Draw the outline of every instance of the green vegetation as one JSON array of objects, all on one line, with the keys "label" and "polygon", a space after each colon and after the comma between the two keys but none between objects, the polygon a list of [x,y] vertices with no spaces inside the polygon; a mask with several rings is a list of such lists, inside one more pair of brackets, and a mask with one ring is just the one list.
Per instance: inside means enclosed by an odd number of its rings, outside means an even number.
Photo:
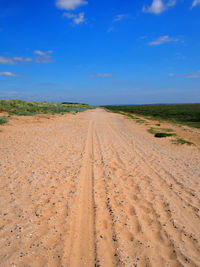
[{"label": "green vegetation", "polygon": [[155,133],[155,135],[154,136],[158,138],[169,137],[169,136],[173,136],[176,134],[172,133],[168,133],[160,132],[159,133]]},{"label": "green vegetation", "polygon": [[152,127],[147,131],[153,134],[154,134],[158,132],[163,132],[161,131],[165,132],[169,132],[167,133],[171,132],[175,132],[174,131],[173,129],[165,128],[156,128]]},{"label": "green vegetation", "polygon": [[173,133],[173,129],[163,128],[158,128],[150,127],[152,128],[148,129],[148,132],[152,134],[154,134],[154,136],[159,138],[173,136],[177,136],[175,135],[177,134]]},{"label": "green vegetation", "polygon": [[4,124],[8,122],[8,117],[4,116],[0,116],[0,125],[3,124]]},{"label": "green vegetation", "polygon": [[174,132],[174,130],[169,128],[160,128],[160,130],[162,130],[166,132]]},{"label": "green vegetation", "polygon": [[181,138],[179,138],[174,141],[172,142],[175,144],[182,144],[193,145],[195,144],[191,142],[183,139]]},{"label": "green vegetation", "polygon": [[132,119],[139,120],[141,119],[137,117],[132,115],[133,114],[125,113],[120,113],[123,115],[127,115],[126,116],[131,118]]},{"label": "green vegetation", "polygon": [[155,134],[157,131],[157,129],[155,128],[150,127],[152,128],[148,129],[148,132],[152,134]]},{"label": "green vegetation", "polygon": [[186,125],[197,128],[200,128],[200,104],[173,104],[171,105],[143,105],[111,106],[105,106],[106,109],[117,113],[121,112],[125,112],[131,114],[135,114],[139,115],[146,116],[150,119],[161,120],[166,120],[171,122],[178,123]]},{"label": "green vegetation", "polygon": [[63,104],[56,103],[40,102],[24,101],[16,99],[17,100],[0,100],[0,112],[7,112],[11,115],[19,115],[28,116],[38,114],[59,114],[57,113],[63,114],[69,112],[80,112],[85,111],[85,110],[94,108],[95,107],[89,105],[83,104],[71,104],[73,103],[67,104],[63,103]]},{"label": "green vegetation", "polygon": [[147,121],[140,119],[136,119],[136,123],[145,123]]}]

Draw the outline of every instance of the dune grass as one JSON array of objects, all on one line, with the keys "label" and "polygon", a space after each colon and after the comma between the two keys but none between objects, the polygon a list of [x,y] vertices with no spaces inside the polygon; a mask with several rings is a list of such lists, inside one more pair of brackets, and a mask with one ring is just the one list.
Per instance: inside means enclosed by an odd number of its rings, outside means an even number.
[{"label": "dune grass", "polygon": [[42,102],[24,101],[17,99],[13,100],[0,100],[0,111],[3,112],[8,112],[9,115],[16,115],[29,116],[37,114],[64,114],[68,112],[80,112],[85,111],[85,110],[94,108],[95,107],[88,105],[75,103],[77,104],[67,103],[62,103],[64,104],[56,103]]}]

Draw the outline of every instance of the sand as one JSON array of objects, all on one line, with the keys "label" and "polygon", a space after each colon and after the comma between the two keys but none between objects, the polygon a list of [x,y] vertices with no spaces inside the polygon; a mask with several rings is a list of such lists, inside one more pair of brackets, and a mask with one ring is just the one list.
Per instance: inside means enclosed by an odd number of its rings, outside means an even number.
[{"label": "sand", "polygon": [[144,267],[153,266],[200,266],[200,159],[200,151],[198,146],[176,145],[171,143],[170,138],[164,139],[157,139],[147,132],[145,127],[121,115],[109,113],[101,109],[96,109],[73,115],[72,114],[52,116],[18,117],[10,120],[8,124],[1,126],[0,143],[0,266],[32,266],[66,267],[99,266],[109,267],[116,266]]}]

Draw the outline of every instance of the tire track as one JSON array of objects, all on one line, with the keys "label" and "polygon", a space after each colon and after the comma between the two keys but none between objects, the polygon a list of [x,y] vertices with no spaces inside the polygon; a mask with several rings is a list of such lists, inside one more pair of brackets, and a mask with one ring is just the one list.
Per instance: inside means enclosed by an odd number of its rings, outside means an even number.
[{"label": "tire track", "polygon": [[113,216],[113,212],[112,207],[110,203],[110,199],[108,195],[108,190],[106,180],[107,178],[105,173],[105,169],[103,155],[99,138],[97,131],[95,134],[94,144],[95,150],[94,149],[95,159],[94,173],[95,175],[95,201],[97,210],[96,213],[96,231],[97,237],[96,235],[97,257],[96,266],[107,266],[111,267],[120,266],[120,257],[118,249],[119,246],[116,237],[116,233]]},{"label": "tire track", "polygon": [[88,134],[86,142],[85,151],[83,156],[82,167],[80,172],[78,188],[77,189],[76,203],[74,206],[74,211],[72,215],[72,223],[70,229],[71,235],[70,239],[71,243],[70,256],[70,267],[85,266],[94,266],[96,257],[95,252],[95,218],[94,205],[93,170],[93,126],[94,122],[91,120],[88,130]]}]

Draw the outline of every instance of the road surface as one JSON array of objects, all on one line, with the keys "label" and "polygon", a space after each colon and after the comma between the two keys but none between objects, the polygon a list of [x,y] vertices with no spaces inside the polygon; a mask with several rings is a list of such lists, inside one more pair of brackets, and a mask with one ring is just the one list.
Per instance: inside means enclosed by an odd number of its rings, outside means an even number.
[{"label": "road surface", "polygon": [[120,115],[107,112],[102,109],[96,109],[73,115],[56,116],[47,118],[38,116],[29,118],[17,117],[4,126],[0,136],[0,257],[0,266],[29,266],[88,267],[101,266],[105,267],[120,266],[140,267],[153,266],[168,266],[172,267],[187,266],[200,266],[200,248],[199,244],[200,230],[200,201],[199,197],[200,179],[200,151],[195,147],[173,145],[168,139],[156,139],[137,123]]}]

